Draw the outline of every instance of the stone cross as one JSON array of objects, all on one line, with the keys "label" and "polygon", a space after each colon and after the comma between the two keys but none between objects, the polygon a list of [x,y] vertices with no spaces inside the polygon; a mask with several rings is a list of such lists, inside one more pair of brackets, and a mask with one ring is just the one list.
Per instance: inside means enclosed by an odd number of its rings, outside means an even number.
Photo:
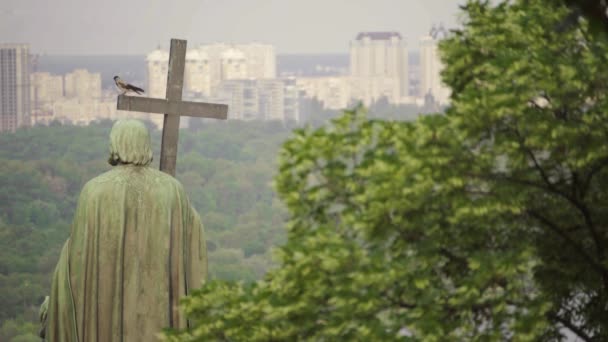
[{"label": "stone cross", "polygon": [[129,96],[122,95],[118,96],[117,109],[120,110],[164,114],[160,163],[160,170],[171,175],[175,176],[180,115],[205,118],[227,119],[228,105],[197,102],[182,101],[182,96],[187,40],[171,39],[166,95],[166,99]]}]

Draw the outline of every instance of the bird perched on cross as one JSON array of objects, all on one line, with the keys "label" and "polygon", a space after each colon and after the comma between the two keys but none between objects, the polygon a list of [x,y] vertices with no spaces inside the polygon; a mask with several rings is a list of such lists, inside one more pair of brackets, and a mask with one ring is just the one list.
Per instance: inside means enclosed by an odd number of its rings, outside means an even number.
[{"label": "bird perched on cross", "polygon": [[143,89],[132,85],[124,81],[118,76],[114,76],[114,80],[116,85],[121,92],[122,92],[121,95],[123,95],[129,92],[134,92],[138,94],[142,94],[144,91]]}]

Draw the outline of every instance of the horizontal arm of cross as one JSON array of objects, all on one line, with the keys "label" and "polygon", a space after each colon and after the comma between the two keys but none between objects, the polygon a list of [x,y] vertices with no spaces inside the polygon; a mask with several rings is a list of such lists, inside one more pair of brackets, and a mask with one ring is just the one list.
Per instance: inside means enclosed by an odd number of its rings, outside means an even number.
[{"label": "horizontal arm of cross", "polygon": [[165,99],[119,95],[118,99],[117,108],[119,110],[177,115],[186,116],[206,118],[227,119],[228,106],[223,104],[217,104],[200,102],[182,101],[173,101]]}]

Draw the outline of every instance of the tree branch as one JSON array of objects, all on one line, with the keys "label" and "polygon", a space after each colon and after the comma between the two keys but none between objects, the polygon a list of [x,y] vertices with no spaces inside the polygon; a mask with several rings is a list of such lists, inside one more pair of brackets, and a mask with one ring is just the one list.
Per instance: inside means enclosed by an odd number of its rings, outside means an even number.
[{"label": "tree branch", "polygon": [[547,315],[549,319],[555,320],[556,321],[560,323],[574,333],[579,337],[585,341],[589,341],[590,342],[594,340],[587,334],[583,331],[583,329],[575,325],[571,322],[565,319],[554,313],[548,313]]},{"label": "tree branch", "polygon": [[526,210],[527,214],[539,221],[552,231],[558,235],[569,244],[573,248],[591,265],[594,270],[600,274],[603,278],[608,277],[608,269],[607,269],[599,263],[596,262],[590,255],[586,253],[584,248],[577,243],[572,238],[553,222],[533,210]]},{"label": "tree branch", "polygon": [[[583,217],[584,221],[594,242],[598,259],[603,262],[605,253],[604,252],[604,247],[595,226],[588,208],[576,198],[556,188],[554,183],[551,182],[547,174],[538,161],[532,150],[525,144],[525,140],[517,128],[512,128],[513,131],[518,138],[520,147],[530,158],[534,165],[534,169],[536,169],[547,188],[551,190],[553,193],[558,194],[564,198],[576,208],[577,208]],[[604,287],[608,290],[608,274],[603,274]]]}]

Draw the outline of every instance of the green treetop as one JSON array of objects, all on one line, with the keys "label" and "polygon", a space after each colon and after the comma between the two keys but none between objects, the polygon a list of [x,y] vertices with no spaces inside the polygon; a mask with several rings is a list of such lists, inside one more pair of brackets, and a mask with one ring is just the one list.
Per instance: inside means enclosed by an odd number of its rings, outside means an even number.
[{"label": "green treetop", "polygon": [[349,111],[326,128],[300,130],[283,146],[276,188],[290,213],[287,243],[277,252],[280,266],[268,273],[263,281],[248,286],[213,281],[185,302],[185,309],[198,323],[194,330],[171,333],[167,339],[186,341],[222,340],[227,341],[329,340],[514,341],[554,340],[567,330],[587,342],[608,340],[607,182],[608,140],[606,40],[589,32],[589,25],[583,19],[565,27],[561,26],[571,9],[539,0],[518,0],[492,5],[487,1],[468,1],[464,7],[463,27],[441,43],[444,82],[452,89],[451,104],[445,115],[428,115],[412,123],[366,120],[361,109]]}]

